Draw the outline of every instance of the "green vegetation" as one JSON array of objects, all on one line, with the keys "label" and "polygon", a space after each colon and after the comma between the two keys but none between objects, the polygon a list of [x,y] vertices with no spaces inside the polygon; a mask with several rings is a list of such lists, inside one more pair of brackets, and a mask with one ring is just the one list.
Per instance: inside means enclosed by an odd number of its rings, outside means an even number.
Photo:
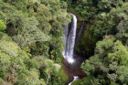
[{"label": "green vegetation", "polygon": [[4,31],[6,27],[5,23],[1,20],[0,21],[0,31]]},{"label": "green vegetation", "polygon": [[63,85],[66,79],[66,77],[62,70],[62,64],[63,38],[62,40],[63,34],[63,30],[64,26],[68,24],[71,20],[70,13],[77,15],[78,19],[78,30],[80,30],[82,24],[84,21],[83,29],[79,41],[76,46],[75,51],[82,56],[86,56],[88,58],[81,66],[87,75],[84,79],[80,80],[74,82],[73,85],[128,85],[128,4],[127,0],[0,0],[0,85]]}]

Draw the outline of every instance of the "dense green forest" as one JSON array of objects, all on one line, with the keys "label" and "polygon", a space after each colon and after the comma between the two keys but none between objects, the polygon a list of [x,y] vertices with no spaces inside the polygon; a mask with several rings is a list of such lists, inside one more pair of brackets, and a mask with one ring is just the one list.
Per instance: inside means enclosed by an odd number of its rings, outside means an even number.
[{"label": "dense green forest", "polygon": [[86,77],[80,80],[74,81],[72,85],[128,85],[128,0],[0,0],[0,85],[63,85],[67,79],[67,77],[63,70],[62,62],[63,58],[62,51],[64,50],[63,41],[63,37],[64,33],[63,32],[64,26],[71,22],[71,18],[70,13],[72,13],[76,15],[78,19],[78,25],[77,30],[79,33],[82,29],[80,36],[77,37],[78,41],[76,42],[75,51],[78,55],[86,57],[85,63],[84,61],[81,66],[86,74]]}]

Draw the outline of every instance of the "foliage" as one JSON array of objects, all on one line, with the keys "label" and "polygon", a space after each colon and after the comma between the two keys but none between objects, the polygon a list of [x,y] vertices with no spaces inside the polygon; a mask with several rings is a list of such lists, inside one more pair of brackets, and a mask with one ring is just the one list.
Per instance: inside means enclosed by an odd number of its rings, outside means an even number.
[{"label": "foliage", "polygon": [[[86,56],[86,61],[82,65],[83,70],[85,71],[87,75],[84,79],[80,80],[74,82],[73,85],[127,85],[128,83],[128,23],[128,4],[127,0],[0,0],[0,68],[1,66],[0,73],[0,85],[62,85],[65,81],[67,76],[63,72],[61,67],[63,44],[63,39],[62,41],[63,34],[63,30],[64,26],[68,24],[71,20],[69,13],[75,14],[78,18],[78,31],[81,30],[82,26],[83,25],[83,29],[78,43],[76,43],[75,52],[80,56]],[[82,23],[85,22],[84,25]]]},{"label": "foliage", "polygon": [[[61,52],[63,47],[62,48],[62,43],[61,39],[63,31],[63,25],[67,24],[69,21],[67,18],[66,5],[65,1],[60,3],[60,0],[40,0],[18,0],[20,1],[14,0],[1,0],[0,3],[0,28],[4,33],[0,33],[1,42],[0,43],[0,55],[1,59],[0,84],[3,85],[43,85],[48,84],[50,85],[55,84],[60,84],[63,82],[59,76],[60,65],[56,63],[53,62],[53,60],[56,62],[60,62],[62,58]],[[54,81],[59,80],[61,81],[56,82]],[[9,34],[9,36],[6,35],[5,33]]]},{"label": "foliage", "polygon": [[[91,15],[91,12],[90,15],[93,16],[88,19],[87,18],[87,17],[81,18],[83,19],[79,18],[80,17],[83,15],[79,15],[78,19],[79,19],[79,22],[84,21],[86,21],[82,31],[83,31],[81,35],[81,38],[78,40],[80,40],[77,45],[76,51],[83,56],[89,57],[94,54],[94,50],[96,45],[96,42],[103,39],[105,35],[113,35],[117,37],[115,38],[117,38],[123,42],[123,44],[126,44],[127,42],[127,37],[123,37],[122,33],[120,31],[124,29],[126,30],[128,28],[124,28],[127,27],[127,22],[128,16],[127,12],[128,4],[127,2],[123,2],[123,3],[120,4],[122,5],[118,5],[115,7],[111,7],[111,10],[109,12],[105,12],[105,10],[100,10],[100,12],[96,13],[93,14],[95,15]],[[97,3],[100,5],[101,1],[104,1],[102,0]],[[95,7],[94,8],[98,10],[100,9],[96,7]],[[78,3],[79,1],[75,4],[81,4],[83,3]],[[110,2],[108,1],[104,2],[106,3]],[[127,30],[125,34],[125,35],[127,34]],[[81,9],[80,11],[82,11]],[[79,29],[81,29],[80,27]]]},{"label": "foliage", "polygon": [[93,56],[88,60],[86,62],[82,67],[84,68],[88,75],[85,79],[83,79],[82,83],[79,85],[91,85],[89,84],[94,85],[94,84],[97,85],[107,85],[105,84],[114,85],[112,84],[117,85],[124,85],[122,84],[126,85],[128,84],[127,79],[128,74],[127,73],[128,59],[127,55],[128,57],[128,52],[127,47],[124,46],[120,41],[116,40],[115,39],[115,38],[111,36],[107,36],[104,40],[100,41],[97,43],[95,51],[95,55]]},{"label": "foliage", "polygon": [[0,31],[1,31],[5,30],[6,26],[4,22],[1,20],[0,21]]},{"label": "foliage", "polygon": [[[48,0],[49,1],[43,0],[26,0],[18,1],[6,0],[2,0],[4,1],[0,1],[1,5],[0,7],[1,11],[0,13],[2,20],[3,18],[6,22],[7,27],[6,32],[12,37],[14,41],[18,43],[22,48],[26,49],[26,47],[35,55],[44,55],[48,57],[53,56],[55,57],[56,55],[56,51],[61,57],[62,43],[61,38],[63,30],[62,29],[64,24],[68,23],[68,21],[69,21],[67,17],[66,6],[65,2],[61,2],[60,4],[60,0],[56,0],[52,1]],[[50,46],[54,46],[56,47],[55,49],[51,48],[50,47]],[[52,51],[55,51],[54,54]],[[52,56],[50,53],[52,52]],[[58,43],[58,44],[56,43],[57,41]],[[42,46],[41,48],[39,47]],[[44,51],[43,53],[41,52]],[[48,44],[45,44],[46,43]],[[59,49],[56,49],[57,48]]]},{"label": "foliage", "polygon": [[[57,77],[55,78],[60,80],[62,79],[58,78],[58,74],[61,66],[60,65],[55,63],[51,60],[43,57],[44,56],[38,56],[31,58],[31,54],[30,54],[23,50],[9,37],[4,33],[0,33],[1,34],[0,45],[0,64],[1,68],[0,71],[1,85],[5,85],[5,83],[11,85],[15,84],[16,85],[45,85],[46,83],[50,85],[53,85],[51,84],[56,83],[53,77]],[[46,74],[44,77],[43,74]],[[60,83],[62,82],[61,80]],[[52,81],[53,79],[54,81]]]}]

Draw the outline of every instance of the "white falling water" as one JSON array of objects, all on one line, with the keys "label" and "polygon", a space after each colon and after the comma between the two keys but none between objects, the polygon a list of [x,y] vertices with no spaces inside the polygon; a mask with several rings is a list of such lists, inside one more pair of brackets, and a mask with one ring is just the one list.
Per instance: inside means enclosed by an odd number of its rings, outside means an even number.
[{"label": "white falling water", "polygon": [[74,81],[79,79],[79,77],[77,76],[73,76],[73,80],[72,82],[71,82],[67,85],[72,85],[73,82]]},{"label": "white falling water", "polygon": [[73,57],[74,55],[74,48],[76,35],[77,23],[77,19],[75,15],[71,14],[72,15],[72,19],[71,26],[69,27],[67,27],[63,30],[65,30],[65,47],[63,57],[64,55],[64,57],[68,62],[69,63],[71,64],[75,62],[73,61],[75,61]]}]

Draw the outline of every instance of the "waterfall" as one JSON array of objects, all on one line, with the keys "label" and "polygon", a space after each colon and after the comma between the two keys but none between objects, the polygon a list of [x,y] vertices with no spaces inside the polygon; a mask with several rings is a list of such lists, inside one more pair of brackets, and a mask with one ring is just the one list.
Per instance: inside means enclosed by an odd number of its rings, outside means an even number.
[{"label": "waterfall", "polygon": [[[81,79],[86,76],[85,75],[85,74],[80,67],[80,66],[84,60],[83,61],[83,57],[75,56],[74,53],[74,48],[76,40],[76,36],[77,24],[77,19],[75,15],[73,14],[71,14],[72,18],[72,20],[70,24],[70,25],[65,26],[64,31],[64,50],[63,54],[64,58],[63,65],[64,65],[64,69],[68,76],[68,81],[67,79],[66,85],[70,85],[76,80]],[[82,27],[83,29],[83,26]]]},{"label": "waterfall", "polygon": [[64,42],[65,47],[64,45],[64,51],[63,55],[64,57],[68,62],[69,63],[71,64],[74,63],[75,59],[73,58],[74,54],[74,48],[76,35],[77,23],[77,19],[75,15],[71,14],[72,16],[72,21],[70,25],[71,26],[66,26],[64,30],[65,37]]},{"label": "waterfall", "polygon": [[78,80],[80,78],[77,76],[73,76],[74,79],[72,79],[74,80],[67,85],[72,85],[73,81]]}]

